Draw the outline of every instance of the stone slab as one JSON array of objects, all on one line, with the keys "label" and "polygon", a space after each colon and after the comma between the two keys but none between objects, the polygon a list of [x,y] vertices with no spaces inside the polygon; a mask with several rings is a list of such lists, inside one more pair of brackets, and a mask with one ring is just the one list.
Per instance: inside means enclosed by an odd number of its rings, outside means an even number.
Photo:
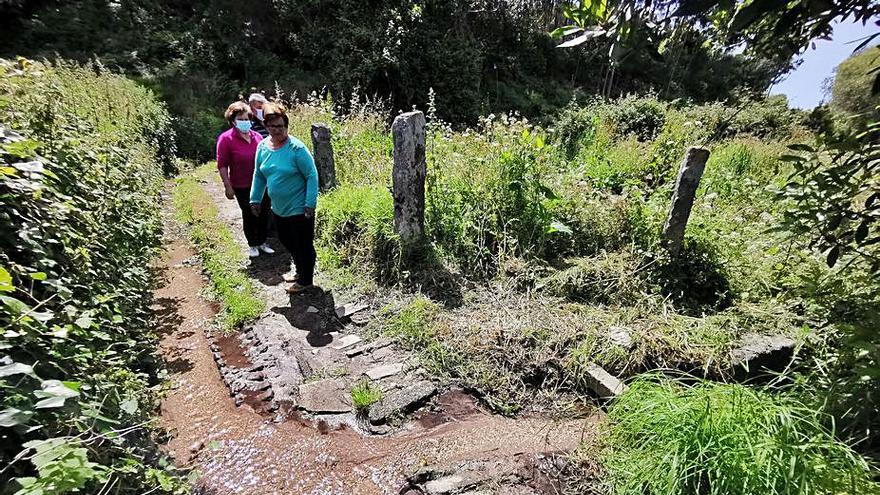
[{"label": "stone slab", "polygon": [[349,303],[336,307],[335,310],[337,317],[341,318],[348,317],[369,307],[367,304],[357,304]]},{"label": "stone slab", "polygon": [[411,410],[429,398],[437,392],[437,388],[432,382],[425,380],[414,384],[408,387],[390,394],[386,397],[382,399],[381,403],[375,405],[370,408],[369,417],[371,423],[380,423],[385,421],[390,416],[397,413],[404,413]]},{"label": "stone slab", "polygon": [[731,364],[736,368],[743,370],[745,375],[754,374],[763,369],[767,369],[779,371],[787,366],[793,355],[796,341],[790,337],[782,335],[772,335],[746,334],[730,354]]},{"label": "stone slab", "polygon": [[341,350],[352,346],[361,342],[362,338],[360,336],[353,334],[342,336],[332,347],[335,349]]},{"label": "stone slab", "polygon": [[369,370],[365,373],[371,380],[377,380],[398,374],[403,370],[403,363],[393,363],[395,364],[390,364],[378,366]]},{"label": "stone slab", "polygon": [[343,381],[338,379],[325,379],[300,385],[298,405],[301,408],[314,413],[339,413],[351,411],[352,407],[350,401],[349,392]]},{"label": "stone slab", "polygon": [[618,396],[626,390],[627,386],[618,379],[596,364],[587,365],[586,374],[587,385],[601,398],[613,398]]}]

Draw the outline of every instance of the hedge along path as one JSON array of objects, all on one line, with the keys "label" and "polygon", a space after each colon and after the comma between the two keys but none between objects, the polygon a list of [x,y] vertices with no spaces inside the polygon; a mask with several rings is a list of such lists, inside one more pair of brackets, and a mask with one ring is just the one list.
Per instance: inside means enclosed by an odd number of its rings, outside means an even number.
[{"label": "hedge along path", "polygon": [[[559,422],[543,418],[505,418],[484,413],[464,394],[445,395],[438,399],[446,415],[430,414],[389,436],[371,436],[343,423],[330,429],[325,421],[311,421],[291,412],[282,418],[258,413],[247,403],[237,407],[217,370],[208,335],[221,331],[215,323],[217,308],[199,295],[206,286],[184,228],[175,218],[169,201],[165,202],[166,255],[164,264],[167,284],[155,292],[165,325],[160,349],[169,362],[171,388],[161,408],[162,424],[173,436],[166,446],[178,465],[194,469],[197,487],[209,493],[314,493],[339,494],[406,493],[406,486],[419,486],[429,493],[446,483],[457,483],[462,487],[515,485],[516,493],[559,493],[561,460],[553,454],[572,451],[584,440],[593,439],[597,417]],[[232,234],[242,252],[244,243],[237,203],[226,200],[217,181],[195,182],[216,206],[219,222],[214,226]],[[248,279],[256,295],[270,306],[284,289],[280,276]],[[302,330],[289,325],[290,346],[303,345]],[[279,322],[271,309],[264,312],[259,321]],[[190,195],[174,197],[200,201],[198,190],[189,189]],[[277,261],[289,264],[278,245]],[[195,243],[201,251],[207,244]],[[210,206],[200,210],[211,213]]]}]

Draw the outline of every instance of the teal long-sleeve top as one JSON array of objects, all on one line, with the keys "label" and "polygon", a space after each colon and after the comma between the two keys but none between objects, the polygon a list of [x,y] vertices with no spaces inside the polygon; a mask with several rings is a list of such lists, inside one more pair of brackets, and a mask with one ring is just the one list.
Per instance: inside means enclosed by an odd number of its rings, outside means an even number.
[{"label": "teal long-sleeve top", "polygon": [[269,147],[270,138],[265,139],[258,144],[255,156],[255,167],[250,196],[250,204],[259,204],[267,188],[271,203],[271,208],[274,213],[284,217],[302,215],[305,207],[316,208],[318,193],[318,176],[312,155],[301,141],[289,135],[287,141],[279,149],[273,150]]}]

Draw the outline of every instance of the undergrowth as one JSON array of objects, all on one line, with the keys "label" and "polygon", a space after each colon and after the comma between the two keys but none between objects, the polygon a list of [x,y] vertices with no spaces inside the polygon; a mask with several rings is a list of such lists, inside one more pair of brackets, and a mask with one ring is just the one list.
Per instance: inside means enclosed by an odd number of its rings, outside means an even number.
[{"label": "undergrowth", "polygon": [[870,480],[873,475],[870,466],[847,446],[835,439],[833,430],[826,429],[829,418],[791,398],[757,388],[734,384],[703,382],[688,385],[678,381],[652,376],[646,376],[629,383],[629,389],[612,404],[608,416],[608,433],[602,462],[608,474],[615,495],[642,495],[679,494],[683,495],[798,494],[880,493],[880,486]]},{"label": "undergrowth", "polygon": [[201,258],[203,267],[211,283],[211,292],[221,304],[222,308],[219,318],[224,329],[231,330],[256,317],[263,311],[265,303],[257,293],[252,281],[242,269],[245,259],[240,247],[235,241],[227,226],[218,218],[217,207],[200,183],[212,169],[211,164],[207,164],[194,171],[177,179],[173,193],[173,202],[178,219],[188,225],[191,238]]},{"label": "undergrowth", "polygon": [[153,266],[161,241],[160,194],[164,171],[174,170],[174,137],[166,109],[151,92],[97,65],[79,66],[62,62],[43,64],[21,59],[15,62],[0,60],[0,273],[0,483],[0,492],[20,495],[50,493],[179,493],[185,490],[157,448],[154,438],[160,434],[153,423],[164,370],[156,351],[157,329],[163,322],[152,312],[153,290],[158,278]]}]

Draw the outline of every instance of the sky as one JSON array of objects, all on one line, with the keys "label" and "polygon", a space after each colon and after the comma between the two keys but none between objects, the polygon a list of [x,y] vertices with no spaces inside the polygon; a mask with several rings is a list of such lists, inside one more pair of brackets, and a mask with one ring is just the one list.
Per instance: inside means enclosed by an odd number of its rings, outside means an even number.
[{"label": "sky", "polygon": [[[865,25],[850,20],[835,24],[832,40],[828,41],[815,41],[815,49],[809,47],[802,56],[803,62],[797,69],[787,75],[786,79],[771,88],[770,94],[786,94],[790,106],[809,110],[823,102],[823,81],[832,75],[834,68],[841,62],[850,56],[859,43],[848,43],[878,32],[878,26],[872,22]],[[874,39],[872,45],[878,44],[878,40]]]}]

